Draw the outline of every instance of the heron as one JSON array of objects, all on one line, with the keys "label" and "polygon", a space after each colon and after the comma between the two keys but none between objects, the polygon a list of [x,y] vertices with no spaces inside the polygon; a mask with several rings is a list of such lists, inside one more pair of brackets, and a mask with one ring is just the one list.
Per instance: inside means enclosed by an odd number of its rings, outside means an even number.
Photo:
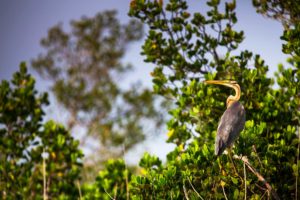
[{"label": "heron", "polygon": [[245,110],[243,106],[239,101],[241,93],[240,86],[236,81],[228,80],[208,80],[204,83],[210,84],[214,84],[226,86],[231,88],[235,90],[235,96],[230,95],[227,99],[226,103],[227,109],[223,114],[220,120],[217,130],[217,135],[215,141],[215,155],[220,156],[225,150],[227,147],[230,150],[234,142],[238,137],[243,129],[244,129],[246,117]]}]

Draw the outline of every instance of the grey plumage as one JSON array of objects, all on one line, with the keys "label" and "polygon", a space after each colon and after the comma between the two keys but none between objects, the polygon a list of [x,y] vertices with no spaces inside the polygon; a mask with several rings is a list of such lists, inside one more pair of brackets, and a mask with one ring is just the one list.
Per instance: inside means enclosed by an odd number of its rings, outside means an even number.
[{"label": "grey plumage", "polygon": [[219,125],[217,130],[217,134],[215,142],[215,154],[218,156],[222,154],[227,147],[231,146],[242,130],[243,130],[245,123],[246,118],[245,117],[245,110],[242,104],[241,104],[237,101],[235,101],[229,106],[222,116],[220,120]]}]

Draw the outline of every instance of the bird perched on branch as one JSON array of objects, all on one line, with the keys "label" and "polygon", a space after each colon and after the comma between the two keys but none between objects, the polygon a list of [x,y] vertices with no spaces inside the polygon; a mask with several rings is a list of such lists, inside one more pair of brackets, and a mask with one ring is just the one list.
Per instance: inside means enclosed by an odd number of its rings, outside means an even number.
[{"label": "bird perched on branch", "polygon": [[227,108],[221,118],[218,126],[216,139],[215,142],[215,155],[219,156],[223,153],[225,149],[232,146],[234,141],[236,140],[240,133],[244,129],[245,121],[245,110],[243,106],[239,101],[241,92],[239,84],[235,81],[225,80],[209,80],[204,83],[211,84],[216,84],[225,86],[231,88],[235,90],[235,96],[230,95],[227,99],[226,104],[227,104]]}]

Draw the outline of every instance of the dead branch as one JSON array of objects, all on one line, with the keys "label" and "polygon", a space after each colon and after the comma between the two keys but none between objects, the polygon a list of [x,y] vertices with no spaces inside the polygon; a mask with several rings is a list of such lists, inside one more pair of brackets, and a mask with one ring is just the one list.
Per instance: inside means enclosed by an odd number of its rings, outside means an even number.
[{"label": "dead branch", "polygon": [[236,159],[240,160],[244,162],[244,164],[246,164],[248,168],[253,174],[257,176],[258,180],[265,184],[265,185],[267,189],[272,195],[276,200],[280,200],[280,199],[277,193],[276,192],[266,180],[254,167],[250,164],[247,157],[245,156],[240,156],[234,155],[233,158]]}]

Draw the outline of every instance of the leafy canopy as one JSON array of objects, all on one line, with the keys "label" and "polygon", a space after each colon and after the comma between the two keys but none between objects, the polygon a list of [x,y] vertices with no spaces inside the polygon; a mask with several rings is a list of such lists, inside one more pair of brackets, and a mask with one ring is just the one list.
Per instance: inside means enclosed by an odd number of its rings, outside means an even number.
[{"label": "leafy canopy", "polygon": [[[39,94],[35,88],[35,80],[32,76],[28,74],[25,63],[21,63],[19,71],[14,74],[11,83],[5,80],[0,83],[0,181],[0,195],[1,199],[19,199],[23,198],[30,199],[42,199],[43,189],[43,181],[46,180],[47,196],[50,198],[56,198],[73,199],[78,196],[78,191],[74,183],[80,179],[79,174],[81,169],[83,153],[79,149],[79,141],[73,139],[69,132],[62,126],[53,121],[43,122],[43,117],[45,114],[43,107],[48,104],[47,92]],[[43,174],[43,160],[45,160],[45,166],[46,174]]]},{"label": "leafy canopy", "polygon": [[[292,54],[288,62],[292,65],[287,68],[280,65],[275,79],[267,77],[268,67],[260,56],[249,51],[238,48],[245,36],[244,32],[235,30],[234,26],[238,20],[235,12],[236,2],[212,0],[207,1],[208,11],[204,13],[189,13],[188,4],[185,0],[171,0],[165,3],[161,1],[133,0],[129,14],[149,26],[149,31],[142,50],[146,62],[153,62],[156,66],[153,72],[153,87],[156,92],[167,98],[172,98],[176,106],[169,112],[173,118],[168,122],[169,136],[168,142],[177,143],[177,148],[169,154],[166,166],[157,168],[155,164],[151,167],[146,167],[146,175],[134,178],[132,183],[135,187],[135,196],[141,198],[181,199],[189,197],[200,198],[223,198],[227,194],[228,199],[240,199],[246,197],[250,199],[258,199],[268,195],[266,186],[263,182],[259,182],[256,176],[249,171],[244,179],[243,163],[239,160],[235,162],[238,174],[234,171],[233,166],[227,155],[223,155],[218,158],[213,155],[214,143],[218,120],[224,111],[226,98],[232,91],[226,88],[210,87],[203,84],[202,80],[221,79],[234,79],[241,85],[242,91],[241,103],[245,106],[247,120],[245,128],[235,145],[234,154],[247,156],[250,162],[266,179],[281,198],[286,199],[295,198],[299,181],[298,177],[299,169],[299,140],[297,131],[299,126],[299,53],[297,52],[299,39],[290,35],[296,35],[296,30],[285,32],[282,38],[285,42],[282,52]],[[277,90],[272,86],[275,82],[280,86]]]},{"label": "leafy canopy", "polygon": [[[282,199],[296,199],[300,196],[299,192],[300,114],[300,76],[299,23],[293,20],[293,12],[286,12],[288,22],[281,38],[283,43],[282,51],[290,56],[286,65],[280,64],[274,78],[267,77],[268,67],[260,56],[239,47],[246,35],[241,31],[235,30],[234,26],[237,22],[235,1],[207,0],[207,13],[189,13],[187,1],[181,0],[160,1],[141,0],[132,0],[129,14],[148,26],[148,33],[141,52],[145,57],[145,61],[156,65],[153,71],[153,88],[156,93],[174,103],[174,107],[169,112],[171,118],[167,124],[168,130],[168,142],[176,144],[176,148],[168,154],[165,165],[156,157],[146,153],[140,161],[140,174],[134,175],[123,160],[110,160],[99,173],[94,184],[84,184],[81,195],[86,199],[185,199],[245,199],[262,199],[277,198],[276,194]],[[47,169],[48,177],[52,181],[49,185],[49,195],[59,195],[63,198],[79,197],[75,190],[74,181],[78,179],[78,173],[82,153],[77,150],[78,144],[61,126],[51,122],[45,124],[41,122],[43,113],[41,106],[47,103],[45,95],[38,97],[34,87],[34,81],[24,66],[14,76],[12,89],[7,81],[3,81],[0,86],[0,135],[1,183],[1,197],[13,199],[20,197],[40,195],[42,190],[41,167],[42,160],[40,156],[43,148],[48,152]],[[226,153],[217,158],[214,154],[214,142],[218,121],[225,109],[226,97],[233,92],[227,88],[205,86],[202,81],[212,79],[234,79],[241,85],[242,95],[240,100],[246,110],[247,121],[245,127],[233,149],[233,154],[246,156],[253,167],[263,178],[248,170],[240,159],[234,160],[234,166]],[[63,37],[59,37],[58,43],[50,48],[48,60],[51,65],[52,59],[57,50]],[[258,2],[266,9],[277,9],[275,4],[264,5],[264,1],[254,1],[254,5],[259,9]],[[72,81],[61,84],[69,84],[80,92],[80,85],[73,85]],[[37,178],[36,184],[31,189],[27,183]],[[48,75],[62,72],[50,70]],[[58,28],[58,35],[66,35]],[[298,9],[298,7],[284,8],[288,10]],[[71,77],[68,70],[63,73]]]}]

